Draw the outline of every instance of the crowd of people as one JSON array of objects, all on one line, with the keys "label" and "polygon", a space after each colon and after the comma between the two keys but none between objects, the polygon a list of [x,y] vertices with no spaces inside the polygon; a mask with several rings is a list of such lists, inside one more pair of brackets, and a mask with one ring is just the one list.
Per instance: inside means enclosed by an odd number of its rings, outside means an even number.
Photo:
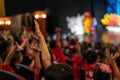
[{"label": "crowd of people", "polygon": [[[11,73],[12,74],[16,75],[16,77],[20,79],[17,80],[119,80],[120,78],[120,69],[119,71],[120,65],[120,45],[116,45],[109,43],[106,44],[101,42],[88,42],[90,43],[83,41],[84,42],[79,42],[79,40],[77,36],[76,35],[73,39],[69,36],[65,39],[61,39],[61,29],[60,27],[56,27],[55,31],[56,35],[56,39],[55,40],[48,34],[44,37],[40,29],[40,27],[41,27],[35,19],[35,29],[36,31],[34,32],[25,28],[23,29],[21,33],[17,34],[18,33],[13,33],[8,30],[2,31],[0,33],[0,74],[2,70],[3,71],[7,71]],[[21,67],[17,65],[24,65],[27,70],[33,71],[31,75],[27,75],[29,76],[27,77],[24,76],[30,73],[29,72],[25,74],[20,74],[20,72],[18,72],[20,68]],[[4,79],[1,75],[0,79],[8,80],[9,79]],[[32,78],[30,77],[33,76]]]}]

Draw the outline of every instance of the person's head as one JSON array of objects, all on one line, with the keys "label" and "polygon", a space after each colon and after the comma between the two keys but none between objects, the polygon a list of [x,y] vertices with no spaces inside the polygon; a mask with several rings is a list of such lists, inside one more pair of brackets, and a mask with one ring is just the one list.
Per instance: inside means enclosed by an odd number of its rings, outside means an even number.
[{"label": "person's head", "polygon": [[84,16],[87,17],[91,17],[91,13],[87,11],[85,13],[84,11]]},{"label": "person's head", "polygon": [[9,48],[10,44],[9,45],[9,41],[2,40],[0,43],[0,51],[3,52],[7,52]]},{"label": "person's head", "polygon": [[70,67],[64,64],[55,64],[47,68],[44,74],[44,79],[47,80],[74,80],[74,75]]},{"label": "person's head", "polygon": [[50,49],[54,49],[56,45],[56,44],[55,40],[51,40],[49,44]]},{"label": "person's head", "polygon": [[20,51],[16,51],[13,56],[12,60],[11,61],[12,66],[13,65],[17,63],[22,63],[23,61],[23,56],[21,52]]},{"label": "person's head", "polygon": [[99,67],[94,70],[93,77],[94,79],[92,80],[110,80],[111,69],[110,69],[109,65],[103,64],[101,65],[99,66],[101,67]]},{"label": "person's head", "polygon": [[98,56],[95,50],[91,49],[87,51],[86,55],[86,59],[88,63],[89,64],[93,64],[97,62]]},{"label": "person's head", "polygon": [[103,50],[99,51],[101,50],[97,50],[98,58],[98,62],[103,63],[107,62],[106,61],[105,51]]}]

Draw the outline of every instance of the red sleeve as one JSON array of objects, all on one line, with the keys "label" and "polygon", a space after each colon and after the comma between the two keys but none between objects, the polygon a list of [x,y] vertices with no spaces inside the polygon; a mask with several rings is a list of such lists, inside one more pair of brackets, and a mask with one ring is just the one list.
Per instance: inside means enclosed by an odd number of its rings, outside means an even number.
[{"label": "red sleeve", "polygon": [[10,72],[15,73],[15,70],[12,69],[8,63],[7,65],[3,65],[2,68],[2,70],[5,70]]},{"label": "red sleeve", "polygon": [[0,70],[2,70],[2,67],[0,65]]},{"label": "red sleeve", "polygon": [[20,44],[21,45],[24,41],[24,39],[21,39]]},{"label": "red sleeve", "polygon": [[34,76],[34,80],[39,80],[39,74],[35,74]]},{"label": "red sleeve", "polygon": [[2,66],[2,70],[5,70],[15,74],[17,76],[22,80],[26,80],[26,79],[22,77],[15,73],[15,70],[12,69],[9,64]]},{"label": "red sleeve", "polygon": [[61,47],[57,45],[56,44],[56,49],[55,47],[56,53],[56,57],[59,62],[66,63],[66,59]]}]

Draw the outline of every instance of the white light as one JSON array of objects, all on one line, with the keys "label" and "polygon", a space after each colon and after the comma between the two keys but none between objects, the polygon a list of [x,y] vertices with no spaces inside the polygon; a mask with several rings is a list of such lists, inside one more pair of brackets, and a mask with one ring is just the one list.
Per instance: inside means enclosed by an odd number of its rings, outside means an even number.
[{"label": "white light", "polygon": [[3,25],[4,23],[4,21],[0,21],[0,25]]},{"label": "white light", "polygon": [[35,19],[37,19],[41,16],[39,14],[35,14],[34,18],[35,16]]},{"label": "white light", "polygon": [[66,16],[67,26],[71,31],[74,35],[83,35],[84,33],[84,29],[82,21],[83,19],[83,15],[82,17],[79,13],[77,16],[67,17]]},{"label": "white light", "polygon": [[109,32],[120,33],[120,27],[114,26],[106,26],[106,28]]},{"label": "white light", "polygon": [[7,25],[10,25],[11,23],[11,21],[5,21],[6,26]]},{"label": "white light", "polygon": [[42,18],[46,18],[48,16],[46,14],[42,14],[41,16]]}]

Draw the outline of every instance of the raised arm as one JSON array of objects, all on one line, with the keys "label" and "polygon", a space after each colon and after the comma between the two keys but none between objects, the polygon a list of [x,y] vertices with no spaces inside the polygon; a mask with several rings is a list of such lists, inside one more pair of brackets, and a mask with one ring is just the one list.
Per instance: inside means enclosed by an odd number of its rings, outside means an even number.
[{"label": "raised arm", "polygon": [[49,67],[50,65],[51,67],[51,58],[50,53],[47,47],[47,45],[45,41],[44,37],[41,32],[40,29],[40,27],[37,21],[35,19],[35,24],[36,32],[38,36],[40,39],[40,44],[42,55],[42,57],[43,65],[45,69]]},{"label": "raised arm", "polygon": [[3,65],[11,64],[10,63],[10,62],[16,50],[20,50],[18,51],[22,50],[22,49],[18,43],[16,41],[16,44],[11,46],[10,49],[9,53],[8,53],[6,58],[4,62],[3,61]]},{"label": "raised arm", "polygon": [[75,39],[77,52],[78,56],[81,56],[81,47],[78,40],[80,40],[76,37]]},{"label": "raised arm", "polygon": [[40,59],[40,55],[39,57],[40,53],[40,50],[36,43],[32,43],[30,46],[33,51],[34,51],[35,63],[35,69],[34,76],[34,80],[39,80],[39,75],[41,68]]},{"label": "raised arm", "polygon": [[10,62],[17,48],[17,46],[15,45],[13,45],[10,50],[3,64],[4,65],[10,64]]},{"label": "raised arm", "polygon": [[114,72],[115,75],[114,80],[119,80],[120,78],[120,72],[118,67],[116,63],[116,60],[117,58],[120,54],[118,52],[113,55],[111,55],[111,62]]},{"label": "raised arm", "polygon": [[60,36],[61,29],[62,28],[58,27],[55,29],[56,35],[56,44],[60,46],[61,48],[61,41],[60,43],[61,34]]}]

